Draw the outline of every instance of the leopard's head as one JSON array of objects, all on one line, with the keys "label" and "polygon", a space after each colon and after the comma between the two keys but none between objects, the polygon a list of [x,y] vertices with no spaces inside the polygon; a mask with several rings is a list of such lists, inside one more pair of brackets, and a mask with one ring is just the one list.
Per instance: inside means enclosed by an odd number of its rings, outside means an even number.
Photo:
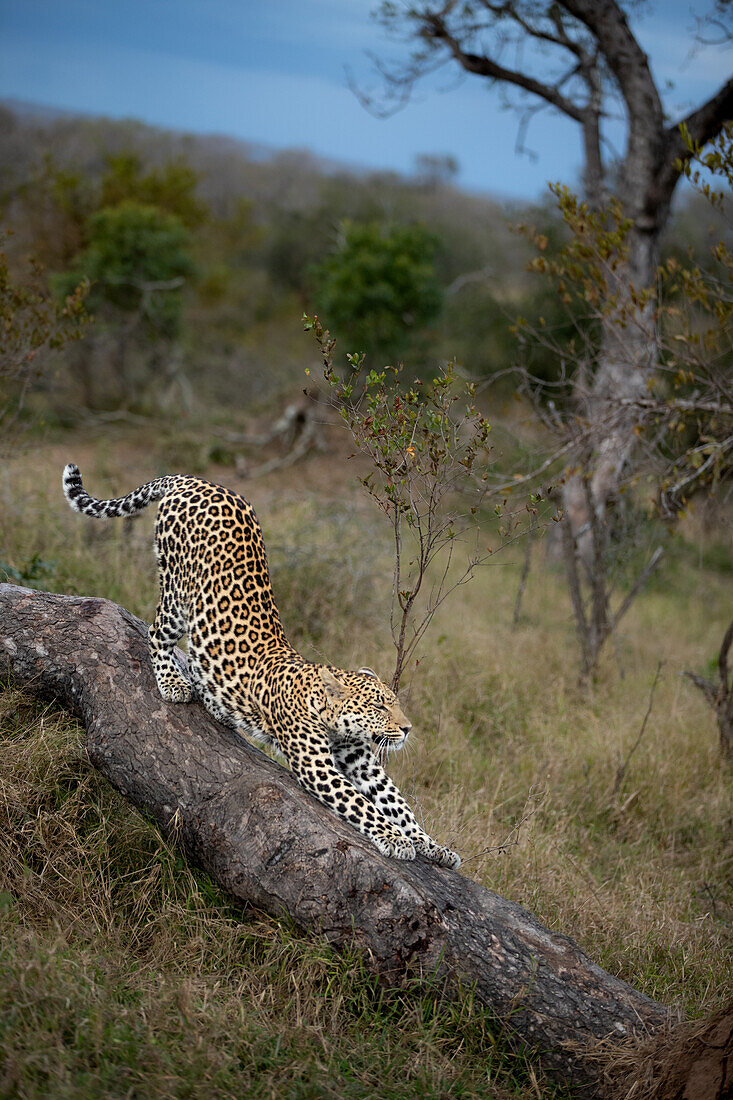
[{"label": "leopard's head", "polygon": [[376,751],[393,751],[403,746],[411,729],[411,724],[405,715],[394,692],[370,669],[364,667],[355,673],[351,672],[335,674],[327,667],[321,666],[319,670],[325,697],[325,708],[319,707],[319,715],[331,733],[346,740],[369,740]]}]

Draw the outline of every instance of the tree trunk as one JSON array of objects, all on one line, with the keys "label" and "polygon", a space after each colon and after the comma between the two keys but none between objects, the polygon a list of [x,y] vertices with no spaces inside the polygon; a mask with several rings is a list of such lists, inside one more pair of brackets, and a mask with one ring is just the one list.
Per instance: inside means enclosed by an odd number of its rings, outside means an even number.
[{"label": "tree trunk", "polygon": [[[656,365],[657,347],[652,306],[635,306],[634,292],[642,293],[654,284],[661,239],[669,218],[671,199],[677,177],[672,174],[662,187],[659,183],[673,156],[661,100],[644,53],[631,31],[621,5],[597,0],[568,0],[562,5],[593,33],[617,85],[627,112],[626,148],[619,169],[618,197],[631,224],[627,237],[628,254],[607,291],[617,304],[604,315],[602,341],[585,413],[592,431],[589,469],[592,505],[598,521],[605,524],[607,506],[618,497],[622,475],[634,449],[634,409],[620,405],[624,401],[632,401],[647,394],[647,383]],[[590,572],[591,541],[587,534],[579,542],[580,555]],[[593,204],[595,194],[587,196]]]},{"label": "tree trunk", "polygon": [[411,864],[383,858],[369,842],[304,791],[286,770],[211,718],[200,705],[169,705],[159,697],[148,657],[146,624],[106,600],[55,595],[0,584],[0,648],[12,678],[34,694],[55,698],[84,723],[89,758],[121,793],[153,816],[165,831],[174,825],[188,856],[241,902],[293,920],[300,928],[325,937],[337,949],[353,943],[362,950],[367,966],[395,985],[411,976],[428,975],[443,981],[447,996],[461,997],[468,986],[496,1014],[518,1043],[532,1048],[551,1077],[578,1085],[582,1096],[598,1095],[599,1044],[666,1027],[670,1011],[596,966],[570,938],[544,928],[530,913],[455,872],[440,869],[420,859]]},{"label": "tree trunk", "polygon": [[598,520],[604,523],[607,505],[618,497],[621,479],[636,442],[634,430],[639,415],[630,403],[648,396],[648,383],[657,364],[657,339],[654,319],[655,303],[635,304],[635,296],[644,293],[654,284],[659,256],[659,242],[668,214],[668,209],[657,212],[659,221],[651,232],[633,223],[628,234],[629,260],[620,267],[610,292],[617,297],[617,305],[604,317],[602,341],[592,387],[586,403],[585,415],[592,428],[591,449],[593,454],[591,486],[593,502]]},{"label": "tree trunk", "polygon": [[[582,419],[590,426],[590,436],[576,460],[584,472],[567,477],[563,498],[564,506],[594,601],[597,593],[608,590],[608,563],[605,551],[610,523],[608,510],[620,501],[624,474],[630,465],[637,440],[635,432],[639,414],[632,403],[648,396],[648,385],[657,364],[657,338],[654,319],[655,305],[653,300],[643,302],[643,295],[654,282],[659,257],[660,237],[668,217],[669,203],[658,206],[654,224],[643,218],[637,201],[633,212],[644,224],[642,228],[635,220],[627,233],[628,259],[618,270],[609,291],[616,304],[608,308],[602,320],[602,339],[590,392],[577,394]],[[593,672],[608,632],[604,630],[596,637],[593,656],[584,666],[586,674]],[[599,555],[600,543],[593,536],[601,533],[604,551]],[[643,173],[637,170],[630,173],[633,180]]]}]

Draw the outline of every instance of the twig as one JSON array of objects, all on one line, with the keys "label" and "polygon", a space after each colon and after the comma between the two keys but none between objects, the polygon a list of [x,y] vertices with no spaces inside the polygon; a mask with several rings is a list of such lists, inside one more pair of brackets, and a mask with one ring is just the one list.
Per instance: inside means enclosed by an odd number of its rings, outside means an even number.
[{"label": "twig", "polygon": [[521,610],[521,606],[529,574],[531,562],[531,552],[536,522],[536,516],[534,510],[530,514],[530,521],[525,552],[525,557],[521,576],[516,598],[512,624],[512,630],[516,629],[518,624]]},{"label": "twig", "polygon": [[733,639],[733,621],[727,629],[719,652],[718,661],[718,667],[721,685],[724,696],[729,696],[728,655]]},{"label": "twig", "polygon": [[[581,670],[580,678],[583,682],[593,670],[590,629],[583,602],[579,569],[577,539],[572,530],[570,516],[565,512],[560,521],[560,531],[568,585],[576,628],[581,650]],[[559,502],[560,496],[556,489],[549,497]]]},{"label": "twig", "polygon": [[701,890],[697,893],[703,893],[709,898],[711,905],[711,910],[712,916],[716,919],[718,918],[717,903],[717,898],[714,891],[708,882],[703,882],[701,885]]},{"label": "twig", "polygon": [[326,447],[319,430],[319,425],[313,420],[309,418],[306,422],[300,436],[287,453],[283,455],[272,459],[254,468],[246,469],[240,461],[239,465],[249,478],[263,476],[279,469],[295,464],[311,450],[321,452],[325,451]]},{"label": "twig", "polygon": [[639,575],[633,586],[612,618],[612,624],[611,629],[615,630],[619,623],[630,607],[663,556],[663,547],[657,547],[648,563]]},{"label": "twig", "polygon": [[[521,827],[525,823],[539,811],[543,804],[544,798],[541,798],[539,802],[514,825],[501,844],[494,846],[487,847],[462,859],[462,865],[472,860],[496,853],[502,853],[512,846],[518,844],[518,836],[514,839],[512,839],[518,832]],[[534,787],[530,787],[527,802],[532,796],[534,791]]]},{"label": "twig", "polygon": [[623,762],[618,767],[611,797],[614,798],[618,793],[622,786],[628,766],[633,755],[642,740],[652,709],[655,691],[659,680],[664,661],[659,660],[654,680],[650,691],[649,702],[639,733],[636,739]]},{"label": "twig", "polygon": [[731,691],[728,667],[728,656],[733,640],[733,621],[726,631],[718,656],[718,683],[713,682],[690,670],[684,670],[683,675],[690,679],[703,694],[708,704],[714,709],[719,729],[721,753],[728,761],[733,763],[733,692]]},{"label": "twig", "polygon": [[719,688],[711,681],[689,670],[684,670],[682,675],[690,679],[703,693],[707,702],[713,707],[717,706],[719,692]]}]

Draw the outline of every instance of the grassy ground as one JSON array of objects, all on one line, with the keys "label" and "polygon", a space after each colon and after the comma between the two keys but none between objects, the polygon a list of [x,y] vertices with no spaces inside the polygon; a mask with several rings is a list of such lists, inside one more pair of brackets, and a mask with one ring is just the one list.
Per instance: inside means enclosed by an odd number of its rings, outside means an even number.
[{"label": "grassy ground", "polygon": [[[233,910],[212,883],[189,871],[155,829],[111,791],[84,759],[81,731],[71,722],[8,691],[0,712],[0,1096],[39,1097],[551,1096],[531,1068],[508,1056],[492,1023],[467,995],[461,1006],[442,1006],[430,990],[385,996],[361,970],[357,959],[340,959],[265,916]],[[466,873],[534,911],[545,923],[576,938],[597,962],[649,994],[695,1015],[713,1011],[733,988],[732,783],[719,762],[714,717],[680,671],[707,667],[731,616],[729,557],[675,543],[664,572],[633,607],[593,689],[579,691],[570,611],[560,578],[537,561],[531,572],[519,627],[510,629],[522,550],[508,548],[442,608],[404,695],[417,738],[391,769],[431,833],[462,853]],[[105,595],[150,619],[157,597],[148,515],[135,522],[96,523],[71,514],[59,493],[60,467],[77,460],[92,492],[111,496],[161,472],[200,472],[245,491],[258,510],[271,554],[276,592],[287,629],[305,655],[350,667],[366,664],[388,673],[393,665],[385,616],[391,576],[378,519],[352,482],[349,466],[329,456],[246,485],[228,470],[208,468],[203,437],[157,439],[111,428],[96,436],[45,442],[12,459],[0,480],[1,558],[18,578],[52,590]],[[615,794],[614,778],[640,732],[660,660],[662,665],[646,729]]]}]

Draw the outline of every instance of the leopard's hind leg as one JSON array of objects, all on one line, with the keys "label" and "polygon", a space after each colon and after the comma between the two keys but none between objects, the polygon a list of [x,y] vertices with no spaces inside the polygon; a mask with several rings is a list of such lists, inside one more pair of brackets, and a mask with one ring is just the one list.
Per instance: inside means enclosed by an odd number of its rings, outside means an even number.
[{"label": "leopard's hind leg", "polygon": [[187,630],[186,619],[176,600],[172,585],[162,569],[160,575],[160,597],[153,622],[149,631],[149,644],[152,664],[160,693],[165,700],[172,702],[188,703],[192,701],[194,693],[190,682],[183,674],[174,652],[177,643]]}]

